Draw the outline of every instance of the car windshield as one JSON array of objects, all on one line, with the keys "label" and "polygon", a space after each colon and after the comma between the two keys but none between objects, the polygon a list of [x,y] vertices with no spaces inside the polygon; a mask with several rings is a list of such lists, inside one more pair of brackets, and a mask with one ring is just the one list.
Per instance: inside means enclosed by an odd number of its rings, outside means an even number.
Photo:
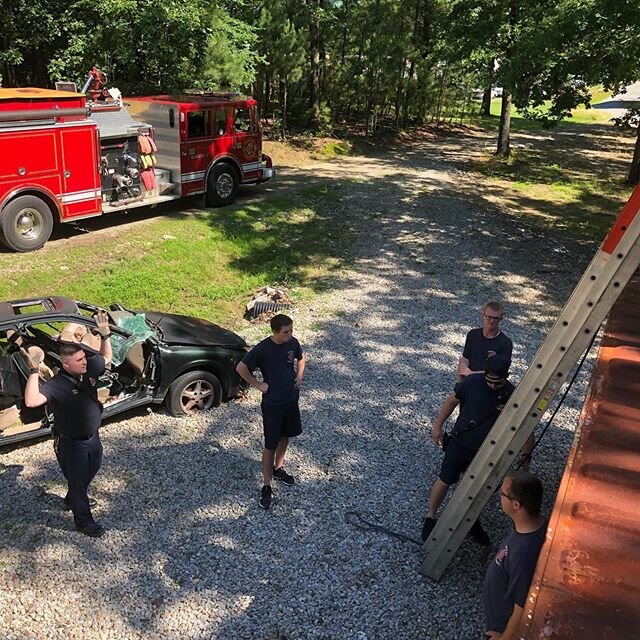
[{"label": "car windshield", "polygon": [[160,338],[164,338],[164,334],[159,324],[152,321],[148,318],[144,318],[147,325],[151,327],[154,331]]}]

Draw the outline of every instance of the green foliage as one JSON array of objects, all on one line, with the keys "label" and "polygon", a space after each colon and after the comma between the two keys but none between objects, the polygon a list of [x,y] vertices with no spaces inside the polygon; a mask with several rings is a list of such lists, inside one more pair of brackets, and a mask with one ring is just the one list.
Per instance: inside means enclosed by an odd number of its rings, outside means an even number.
[{"label": "green foliage", "polygon": [[[103,69],[124,93],[133,94],[179,91],[186,87],[217,87],[253,92],[275,132],[285,137],[290,127],[326,134],[343,127],[359,128],[371,136],[381,129],[400,129],[415,124],[464,122],[478,106],[470,100],[474,91],[494,85],[502,86],[521,115],[549,127],[569,115],[577,105],[589,106],[592,97],[588,86],[599,84],[611,92],[640,77],[640,3],[633,0],[300,0],[102,0],[13,0],[4,3],[0,34],[0,76],[6,86],[49,85],[56,79],[71,79],[82,83],[88,70],[95,65]],[[499,131],[508,143],[507,99]]]},{"label": "green foliage", "polygon": [[232,90],[242,90],[251,85],[255,77],[257,68],[263,61],[263,57],[256,53],[259,40],[257,29],[236,18],[231,17],[223,8],[214,6],[211,12],[211,35],[208,43],[206,59],[204,65],[202,87],[216,87]]}]

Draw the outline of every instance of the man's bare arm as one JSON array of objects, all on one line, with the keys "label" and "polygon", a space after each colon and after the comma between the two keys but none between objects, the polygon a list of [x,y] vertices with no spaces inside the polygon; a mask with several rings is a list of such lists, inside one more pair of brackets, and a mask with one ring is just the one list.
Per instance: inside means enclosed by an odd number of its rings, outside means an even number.
[{"label": "man's bare arm", "polygon": [[26,350],[21,347],[20,352],[28,369],[28,376],[24,396],[24,402],[27,407],[32,408],[38,407],[43,405],[47,402],[47,398],[39,391],[39,362],[34,361]]},{"label": "man's bare arm", "polygon": [[301,386],[303,378],[305,367],[306,362],[303,354],[302,357],[298,360],[297,365],[297,371],[295,384],[295,388],[299,388]]},{"label": "man's bare arm", "polygon": [[519,623],[523,612],[523,608],[516,604],[514,604],[512,613],[505,629],[502,633],[490,630],[485,633],[488,638],[504,640],[516,640]]},{"label": "man's bare arm", "polygon": [[432,431],[432,441],[436,444],[441,444],[443,427],[444,423],[453,412],[460,401],[456,396],[455,393],[451,393],[444,401],[435,420],[434,421]]},{"label": "man's bare arm", "polygon": [[245,363],[241,361],[236,367],[236,371],[240,377],[244,379],[248,384],[257,389],[264,394],[267,392],[269,385],[265,382],[259,382]]},{"label": "man's bare arm", "polygon": [[482,370],[475,371],[470,369],[469,364],[469,359],[462,357],[460,357],[457,372],[458,377],[461,378],[477,373],[484,373],[484,371]]},{"label": "man's bare arm", "polygon": [[462,356],[459,360],[457,371],[457,375],[460,377],[464,377],[471,374],[472,372],[469,367],[469,360]]}]

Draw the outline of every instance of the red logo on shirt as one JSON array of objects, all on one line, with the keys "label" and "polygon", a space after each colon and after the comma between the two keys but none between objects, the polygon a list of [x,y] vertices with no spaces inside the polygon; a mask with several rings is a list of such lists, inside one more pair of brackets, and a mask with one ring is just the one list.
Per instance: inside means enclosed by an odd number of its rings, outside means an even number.
[{"label": "red logo on shirt", "polygon": [[289,350],[287,353],[287,361],[289,362],[293,362],[295,358],[295,354],[293,350]]},{"label": "red logo on shirt", "polygon": [[496,554],[495,561],[498,566],[502,566],[501,565],[504,559],[508,554],[508,547],[506,544],[505,547],[502,549]]}]

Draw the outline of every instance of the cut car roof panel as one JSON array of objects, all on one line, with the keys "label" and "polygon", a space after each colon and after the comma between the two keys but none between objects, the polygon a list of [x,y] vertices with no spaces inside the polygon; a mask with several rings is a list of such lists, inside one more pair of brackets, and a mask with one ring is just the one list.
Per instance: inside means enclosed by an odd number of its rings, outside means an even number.
[{"label": "cut car roof panel", "polygon": [[45,298],[38,298],[24,299],[0,303],[0,322],[10,322],[29,317],[36,317],[42,315],[48,315],[53,312],[57,312],[67,314],[76,314],[80,311],[75,301],[67,298],[56,296]]}]

